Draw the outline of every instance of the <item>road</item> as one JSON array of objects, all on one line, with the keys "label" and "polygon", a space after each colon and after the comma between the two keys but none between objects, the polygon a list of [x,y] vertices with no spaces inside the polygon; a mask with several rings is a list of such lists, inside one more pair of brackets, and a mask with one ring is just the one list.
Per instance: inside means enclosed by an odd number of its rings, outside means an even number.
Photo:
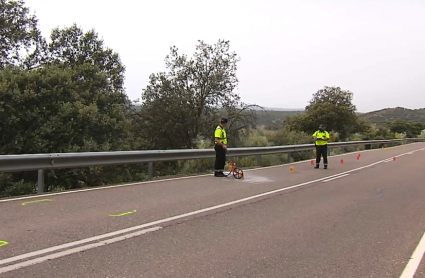
[{"label": "road", "polygon": [[331,157],[328,170],[311,168],[310,161],[246,171],[244,180],[206,176],[182,178],[91,190],[0,200],[0,277],[208,277],[400,277],[404,270],[404,277],[425,277],[425,263],[421,260],[425,247],[425,240],[421,241],[425,228],[425,143],[416,143],[398,147],[362,152],[359,160],[356,153]]}]

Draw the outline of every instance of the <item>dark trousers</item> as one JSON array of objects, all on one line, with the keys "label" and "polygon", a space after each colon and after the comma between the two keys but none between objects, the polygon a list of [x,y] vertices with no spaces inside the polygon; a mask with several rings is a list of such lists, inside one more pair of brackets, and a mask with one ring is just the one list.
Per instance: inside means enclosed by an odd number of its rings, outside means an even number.
[{"label": "dark trousers", "polygon": [[214,169],[215,172],[220,172],[224,170],[226,157],[226,151],[222,146],[215,144],[215,147],[214,147],[216,154]]},{"label": "dark trousers", "polygon": [[316,145],[316,167],[318,167],[320,163],[321,159],[321,156],[323,156],[324,164],[326,166],[328,165],[327,152],[327,145],[321,145],[323,146]]}]

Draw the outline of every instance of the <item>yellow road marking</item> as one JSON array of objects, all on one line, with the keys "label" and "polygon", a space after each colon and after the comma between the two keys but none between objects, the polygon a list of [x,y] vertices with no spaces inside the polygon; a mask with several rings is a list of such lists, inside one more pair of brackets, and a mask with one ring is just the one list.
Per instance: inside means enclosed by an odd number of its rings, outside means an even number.
[{"label": "yellow road marking", "polygon": [[0,241],[0,247],[7,245],[9,243],[6,241]]},{"label": "yellow road marking", "polygon": [[136,212],[136,210],[132,210],[134,211],[131,211],[119,214],[109,214],[109,216],[114,216],[115,217],[122,216],[134,213]]},{"label": "yellow road marking", "polygon": [[28,204],[41,202],[54,201],[51,199],[43,199],[39,200],[36,200],[27,202],[23,202],[22,204],[23,206]]}]

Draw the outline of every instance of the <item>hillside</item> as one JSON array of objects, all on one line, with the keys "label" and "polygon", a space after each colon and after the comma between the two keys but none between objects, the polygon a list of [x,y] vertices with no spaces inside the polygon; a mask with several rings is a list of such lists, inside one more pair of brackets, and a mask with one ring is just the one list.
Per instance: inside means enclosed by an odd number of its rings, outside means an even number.
[{"label": "hillside", "polygon": [[257,125],[259,126],[263,126],[274,129],[278,129],[278,128],[282,127],[283,120],[285,117],[299,114],[304,113],[303,111],[291,110],[283,110],[279,111],[271,110],[266,110],[262,111],[257,111],[256,113],[257,121]]},{"label": "hillside", "polygon": [[[259,110],[255,111],[257,120],[256,123],[258,126],[262,126],[273,129],[277,129],[281,127],[282,127],[282,123],[284,118],[288,116],[304,113],[301,109],[294,109],[274,108],[270,108],[264,107],[264,110]],[[137,105],[133,105],[134,109],[137,111],[141,109],[141,105],[135,104]]]},{"label": "hillside", "polygon": [[364,119],[370,122],[378,124],[382,124],[393,121],[398,119],[402,120],[409,121],[425,122],[425,108],[419,109],[409,109],[401,107],[394,108],[388,108],[380,110],[370,112],[366,113],[360,115],[360,118]]},{"label": "hillside", "polygon": [[[380,110],[370,112],[366,113],[358,113],[359,117],[373,123],[380,125],[393,121],[398,119],[408,121],[414,121],[421,122],[425,123],[425,108],[419,109],[409,109],[401,107],[397,107],[395,108],[388,108]],[[282,120],[284,117],[303,113],[303,111],[295,111],[297,110],[290,111],[286,110],[280,111],[273,111],[267,110],[262,112],[258,111],[257,114],[257,125],[262,126],[273,128],[279,128],[282,124]]]},{"label": "hillside", "polygon": [[[380,125],[399,119],[407,121],[414,121],[421,122],[425,123],[425,108],[419,109],[409,109],[401,107],[397,107],[395,108],[388,108],[370,112],[364,113],[358,113],[359,117],[373,123]],[[264,108],[265,110],[256,110],[257,124],[259,126],[264,126],[272,129],[276,129],[281,128],[284,117],[305,113],[300,109],[290,109],[268,108]],[[135,109],[141,109],[137,104]]]}]

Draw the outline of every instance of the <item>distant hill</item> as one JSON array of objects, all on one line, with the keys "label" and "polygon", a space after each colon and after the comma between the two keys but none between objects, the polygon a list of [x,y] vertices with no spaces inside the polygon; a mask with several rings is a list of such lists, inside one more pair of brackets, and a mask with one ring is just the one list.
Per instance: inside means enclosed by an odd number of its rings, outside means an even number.
[{"label": "distant hill", "polygon": [[269,111],[273,111],[290,112],[297,112],[304,111],[304,109],[302,108],[293,109],[285,108],[277,108],[263,107],[264,110]]},{"label": "distant hill", "polygon": [[[393,121],[398,119],[406,121],[414,121],[421,122],[425,123],[425,108],[417,109],[409,109],[401,107],[394,108],[388,108],[370,112],[366,113],[357,113],[359,117],[373,123],[380,125]],[[281,128],[284,117],[294,115],[301,114],[305,112],[301,110],[303,109],[295,110],[284,109],[272,111],[268,110],[274,108],[265,108],[266,111],[262,112],[258,111],[257,114],[257,125],[261,126],[262,125],[272,128]]]},{"label": "distant hill", "polygon": [[[395,108],[388,108],[370,112],[364,113],[357,113],[359,117],[373,123],[380,125],[399,119],[407,121],[414,121],[421,122],[425,123],[425,108],[417,109],[409,109],[401,107],[397,107]],[[285,117],[304,113],[304,109],[295,109],[277,108],[273,108],[263,107],[264,110],[256,109],[257,125],[275,129],[282,127],[283,120]],[[136,105],[136,109],[140,109],[140,106]]]},{"label": "distant hill", "polygon": [[256,124],[259,126],[263,126],[274,129],[281,128],[283,123],[283,119],[288,116],[290,116],[304,113],[305,112],[300,109],[301,110],[291,110],[287,109],[277,110],[267,110],[271,108],[265,108],[265,110],[263,111],[257,111],[256,114],[257,120]]},{"label": "distant hill", "polygon": [[[299,114],[304,113],[303,109],[297,109],[275,108],[270,108],[264,107],[262,108],[254,109],[256,114],[257,119],[256,124],[259,126],[264,126],[270,128],[276,129],[282,127],[283,120],[285,117]],[[137,103],[134,107],[136,111],[142,107]]]},{"label": "distant hill", "polygon": [[388,108],[361,114],[360,113],[359,117],[373,123],[382,124],[393,121],[398,119],[402,120],[409,121],[425,122],[425,108],[417,109],[409,109],[401,107],[394,108]]}]

